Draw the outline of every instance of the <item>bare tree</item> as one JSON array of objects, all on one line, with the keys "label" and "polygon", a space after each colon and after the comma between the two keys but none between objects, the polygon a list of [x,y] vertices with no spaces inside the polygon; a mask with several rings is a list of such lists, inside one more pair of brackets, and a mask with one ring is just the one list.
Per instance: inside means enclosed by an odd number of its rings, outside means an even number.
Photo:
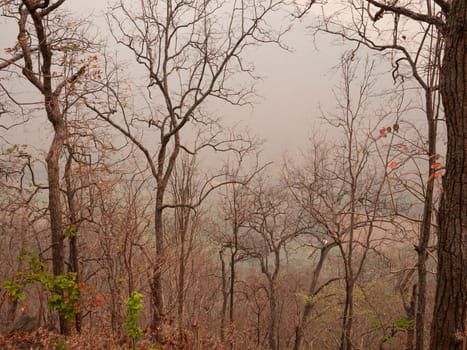
[{"label": "bare tree", "polygon": [[[374,87],[373,64],[366,60],[361,71],[356,68],[358,60],[351,54],[343,57],[342,64],[342,83],[339,90],[340,96],[335,91],[338,113],[324,116],[329,124],[339,128],[343,134],[343,141],[335,145],[333,151],[319,141],[315,142],[303,170],[289,171],[286,181],[298,203],[311,218],[308,222],[315,222],[316,228],[310,232],[315,241],[315,246],[320,252],[320,257],[313,273],[310,290],[310,296],[316,295],[320,289],[342,276],[336,276],[318,286],[319,274],[325,259],[330,250],[336,247],[342,260],[345,296],[342,319],[342,327],[339,345],[341,349],[351,349],[353,345],[354,299],[354,291],[365,265],[369,253],[375,250],[382,235],[392,224],[385,214],[390,209],[386,201],[386,169],[389,165],[390,147],[383,152],[384,162],[383,167],[379,166],[378,126],[388,115],[382,111],[372,126],[366,126],[364,116],[370,110],[371,92]],[[302,316],[302,321],[297,330],[295,348],[299,350],[302,339],[304,323],[311,310],[313,305],[306,302]]]},{"label": "bare tree", "polygon": [[[241,243],[245,234],[245,229],[251,208],[247,187],[241,184],[232,184],[225,187],[224,197],[222,201],[222,214],[226,225],[219,225],[219,231],[223,233],[217,240],[220,241],[221,247],[219,251],[219,255],[221,266],[221,278],[222,304],[220,326],[220,340],[224,341],[228,335],[230,346],[232,346],[232,336],[235,319],[235,301],[237,274],[237,264],[247,258],[241,249]],[[230,328],[230,334],[228,334],[228,328]]]},{"label": "bare tree", "polygon": [[229,347],[233,347],[233,335],[236,317],[237,265],[242,261],[247,260],[248,256],[243,249],[243,242],[247,233],[248,221],[252,213],[252,198],[249,189],[250,182],[264,170],[270,164],[260,165],[257,150],[258,144],[254,143],[249,147],[234,153],[232,159],[227,160],[225,167],[228,170],[225,175],[224,185],[220,191],[219,212],[215,211],[219,219],[215,221],[215,228],[212,233],[213,239],[219,247],[219,254],[221,273],[221,282],[222,304],[220,315],[220,341],[229,341]]},{"label": "bare tree", "polygon": [[178,269],[176,298],[177,308],[177,318],[180,340],[181,340],[185,325],[185,303],[187,291],[187,271],[189,262],[193,253],[195,236],[198,229],[198,223],[200,216],[199,211],[193,211],[197,195],[196,191],[199,190],[199,184],[196,172],[196,158],[181,157],[179,165],[174,167],[174,176],[170,184],[171,192],[175,198],[174,202],[182,205],[174,208],[174,222],[173,224],[175,233],[174,238],[177,243],[178,252],[177,253],[177,261]]},{"label": "bare tree", "polygon": [[[201,108],[209,100],[216,99],[238,105],[247,104],[253,92],[252,86],[236,88],[233,81],[244,77],[253,77],[253,67],[245,62],[243,58],[249,46],[267,42],[278,43],[283,32],[274,30],[267,23],[268,16],[280,9],[282,1],[270,1],[233,3],[220,1],[162,2],[143,1],[136,6],[122,0],[111,9],[108,16],[111,31],[118,42],[132,51],[137,62],[145,68],[150,96],[151,113],[127,115],[123,104],[104,111],[88,102],[88,106],[128,137],[144,154],[156,183],[155,222],[156,257],[151,285],[152,291],[151,303],[153,308],[152,327],[158,340],[162,341],[160,329],[164,318],[164,301],[162,267],[167,259],[164,239],[163,210],[169,206],[165,200],[166,190],[180,151],[195,154],[207,146],[215,150],[225,145],[214,136],[194,149],[190,149],[184,130],[203,125],[214,125],[212,121]],[[138,123],[156,132],[159,145],[149,144],[137,137],[134,128]],[[124,124],[120,124],[112,115],[118,108],[126,118]]]},{"label": "bare tree", "polygon": [[275,187],[265,184],[269,181],[264,178],[258,178],[256,182],[258,184],[252,191],[253,200],[251,204],[251,214],[248,220],[249,231],[242,245],[246,254],[259,262],[261,274],[265,275],[267,296],[269,307],[268,336],[269,349],[276,350],[283,347],[284,341],[281,336],[284,332],[279,329],[280,320],[279,305],[279,274],[287,256],[287,246],[301,233],[300,222],[296,218],[287,197],[287,191],[279,185]]},{"label": "bare tree", "polygon": [[[414,25],[423,28],[422,35],[414,39],[420,43],[419,48],[432,34],[434,28],[440,33],[444,41],[442,53],[435,49],[435,58],[431,63],[441,62],[439,85],[443,103],[447,129],[448,139],[446,162],[446,171],[443,177],[443,193],[438,216],[439,223],[438,246],[438,276],[437,293],[431,332],[430,348],[459,349],[465,344],[466,294],[466,272],[462,267],[467,251],[466,225],[467,219],[465,183],[467,176],[467,167],[465,145],[466,128],[462,121],[465,117],[466,109],[466,81],[465,66],[466,54],[465,47],[466,33],[462,25],[466,20],[465,1],[457,0],[451,2],[442,0],[424,1],[408,4],[391,3],[374,0],[353,2],[352,13],[365,20],[358,22],[357,41],[361,39],[360,33],[367,34],[372,28],[372,23],[385,18],[384,14],[390,14],[394,24],[390,33],[393,37],[393,43],[384,46],[376,45],[370,40],[364,39],[365,44],[384,50],[388,48],[406,51],[401,59],[394,62],[398,65],[402,61],[408,62],[412,67],[412,72],[420,83],[412,64],[417,65],[418,54],[410,55],[401,42],[409,37],[401,31],[400,23],[407,23],[407,27]],[[425,249],[419,253],[419,290],[424,288],[424,266],[426,258],[426,242],[428,242],[431,217],[430,213],[431,209],[429,196],[424,213],[424,220],[419,248]],[[436,105],[436,101],[427,95],[426,104],[430,139],[436,134],[435,115],[429,115],[430,106]],[[419,300],[417,313],[418,327],[423,327],[424,301],[423,295]],[[429,95],[436,89],[436,72],[426,81]],[[417,349],[423,348],[423,329],[417,329]],[[376,37],[384,36],[384,31],[376,31]],[[314,1],[310,1],[307,10]]]},{"label": "bare tree", "polygon": [[[17,18],[18,28],[18,33],[16,46],[8,50],[10,57],[2,60],[1,70],[14,70],[19,69],[23,75],[39,93],[42,99],[42,104],[48,119],[53,128],[53,138],[46,157],[48,186],[48,200],[51,229],[51,243],[53,270],[54,276],[65,275],[65,269],[62,206],[60,187],[60,158],[67,135],[65,116],[68,109],[77,101],[72,99],[65,102],[68,93],[84,73],[86,65],[69,67],[63,74],[56,73],[67,63],[66,57],[69,52],[80,51],[89,47],[88,42],[79,37],[77,28],[72,29],[59,25],[65,19],[59,11],[65,0],[60,0],[52,3],[48,1],[25,1],[12,1],[2,4],[4,12],[7,16]],[[70,327],[63,315],[59,315],[61,332],[65,334],[70,333]]]},{"label": "bare tree", "polygon": [[426,261],[428,257],[428,244],[431,235],[434,205],[435,190],[433,178],[441,171],[436,166],[439,162],[437,150],[438,137],[437,132],[440,115],[439,75],[443,39],[440,30],[434,26],[421,23],[414,29],[408,26],[408,22],[397,13],[389,14],[382,10],[372,13],[372,8],[363,1],[353,1],[348,4],[346,15],[327,14],[323,13],[323,24],[317,27],[319,31],[323,31],[343,38],[360,46],[369,48],[386,56],[393,66],[392,75],[395,83],[399,81],[401,85],[409,85],[413,82],[407,79],[413,76],[415,84],[421,88],[424,100],[423,110],[425,111],[428,145],[425,150],[426,156],[427,181],[422,181],[425,185],[423,201],[424,206],[420,228],[420,238],[417,244],[418,262],[417,266],[418,274],[416,300],[417,305],[415,318],[416,332],[415,348],[419,350],[424,349],[425,328],[426,290]]}]

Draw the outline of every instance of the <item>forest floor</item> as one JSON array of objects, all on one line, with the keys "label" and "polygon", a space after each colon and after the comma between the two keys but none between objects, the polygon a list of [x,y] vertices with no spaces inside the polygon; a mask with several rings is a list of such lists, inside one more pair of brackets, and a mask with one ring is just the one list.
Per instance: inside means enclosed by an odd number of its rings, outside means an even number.
[{"label": "forest floor", "polygon": [[207,350],[212,349],[225,349],[224,345],[207,337],[193,337],[185,333],[182,342],[173,338],[168,338],[166,344],[158,347],[153,344],[149,335],[145,334],[142,339],[138,342],[136,347],[132,346],[130,341],[127,337],[114,334],[110,330],[93,331],[84,331],[80,333],[65,337],[55,332],[51,332],[43,328],[41,328],[32,332],[17,331],[8,335],[0,335],[0,349],[3,350],[99,350],[128,350],[132,349],[145,350],[174,350],[190,348]]}]

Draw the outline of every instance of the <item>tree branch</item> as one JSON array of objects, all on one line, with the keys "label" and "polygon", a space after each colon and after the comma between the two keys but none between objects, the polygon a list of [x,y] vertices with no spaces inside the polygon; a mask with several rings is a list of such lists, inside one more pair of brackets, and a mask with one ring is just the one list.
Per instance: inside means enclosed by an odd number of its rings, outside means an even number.
[{"label": "tree branch", "polygon": [[434,25],[442,30],[445,24],[445,23],[441,18],[427,15],[415,12],[404,7],[390,5],[386,4],[373,0],[366,0],[372,5],[386,11],[402,15],[417,21],[421,21],[430,24]]}]

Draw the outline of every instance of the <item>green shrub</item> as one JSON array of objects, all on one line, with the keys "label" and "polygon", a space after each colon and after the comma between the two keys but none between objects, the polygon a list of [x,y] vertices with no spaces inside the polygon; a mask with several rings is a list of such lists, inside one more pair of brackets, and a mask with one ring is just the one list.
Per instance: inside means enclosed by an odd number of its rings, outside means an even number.
[{"label": "green shrub", "polygon": [[51,293],[48,302],[49,307],[58,311],[61,316],[68,319],[75,319],[77,309],[79,305],[80,297],[80,289],[77,280],[77,273],[69,273],[65,275],[60,275],[54,276],[46,271],[46,266],[40,260],[37,254],[34,252],[23,251],[18,258],[19,263],[27,262],[28,267],[27,271],[19,270],[14,273],[14,279],[10,280],[6,279],[3,283],[3,288],[7,291],[10,302],[20,300],[25,298],[24,288],[28,285],[32,285],[36,283],[40,283],[46,291]]},{"label": "green shrub", "polygon": [[137,326],[137,322],[139,318],[139,313],[143,306],[143,298],[141,294],[137,292],[133,291],[127,301],[126,309],[127,313],[127,318],[125,322],[125,328],[130,339],[132,343],[132,348],[135,349],[136,344],[141,337],[143,333],[142,328]]}]

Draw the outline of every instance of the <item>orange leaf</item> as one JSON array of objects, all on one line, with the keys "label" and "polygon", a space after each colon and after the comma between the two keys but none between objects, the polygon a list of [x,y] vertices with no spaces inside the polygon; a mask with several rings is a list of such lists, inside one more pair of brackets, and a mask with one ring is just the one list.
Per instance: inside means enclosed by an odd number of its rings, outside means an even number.
[{"label": "orange leaf", "polygon": [[397,167],[397,163],[394,161],[392,161],[389,165],[390,168],[393,169]]},{"label": "orange leaf", "polygon": [[438,177],[442,175],[442,171],[437,171],[433,173],[429,176],[428,181],[430,181],[434,179],[436,177]]},{"label": "orange leaf", "polygon": [[431,169],[436,169],[440,167],[441,167],[442,164],[438,162],[436,162],[431,165]]}]

